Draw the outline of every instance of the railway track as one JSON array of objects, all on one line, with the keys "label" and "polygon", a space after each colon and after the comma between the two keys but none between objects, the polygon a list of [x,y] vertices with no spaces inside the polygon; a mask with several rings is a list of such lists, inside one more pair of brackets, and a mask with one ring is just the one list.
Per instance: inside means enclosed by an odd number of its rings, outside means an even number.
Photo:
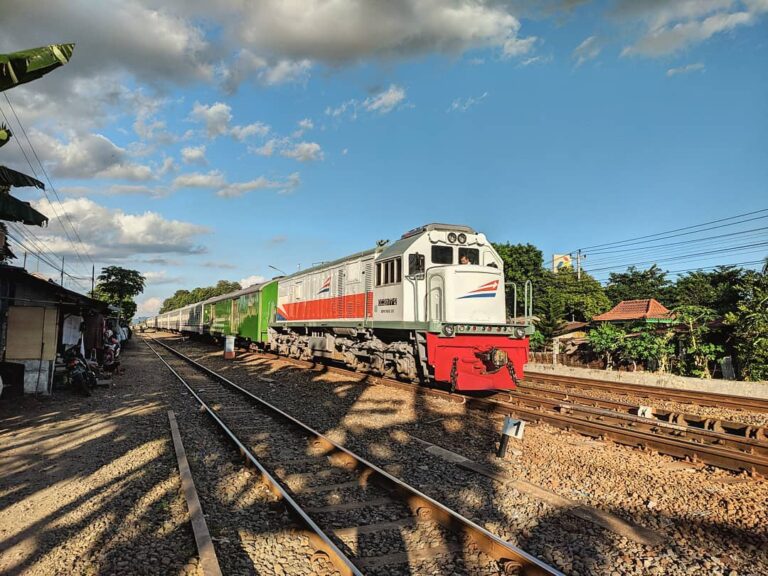
[{"label": "railway track", "polygon": [[[700,420],[696,415],[667,413],[671,421],[663,421],[664,413],[659,411],[660,418],[618,412],[616,404],[609,408],[581,405],[572,401],[566,402],[529,393],[498,393],[488,397],[470,397],[401,381],[365,374],[366,383],[380,384],[450,401],[464,403],[470,408],[501,415],[513,414],[527,421],[544,422],[553,426],[625,445],[653,451],[693,462],[699,462],[737,472],[746,471],[754,476],[768,476],[768,442],[764,441],[765,429],[737,423],[729,423],[714,419]],[[302,367],[347,375],[356,373],[344,368],[257,352],[265,356],[290,362]]]},{"label": "railway track", "polygon": [[564,392],[538,386],[525,382],[515,390],[515,395],[536,398],[546,398],[565,403],[571,403],[581,406],[600,408],[606,409],[621,413],[655,420],[659,422],[672,424],[751,439],[757,440],[761,442],[768,442],[768,431],[765,427],[730,421],[712,417],[660,409],[656,407],[644,407],[637,404],[579,394],[568,391]]},{"label": "railway track", "polygon": [[734,395],[645,386],[641,385],[621,382],[611,382],[589,378],[573,377],[526,371],[526,382],[535,383],[563,385],[578,389],[591,389],[608,390],[614,393],[624,394],[644,398],[653,398],[697,405],[714,407],[727,408],[749,411],[768,412],[768,399],[752,398]]},{"label": "railway track", "polygon": [[[222,430],[237,446],[244,458],[258,470],[263,480],[285,504],[317,550],[314,560],[319,568],[330,563],[335,571],[347,575],[374,574],[417,574],[422,566],[425,573],[461,572],[483,574],[560,575],[556,570],[397,479],[253,394],[163,343],[146,337],[145,343],[182,383]],[[162,354],[150,344],[149,340],[162,347]]]},{"label": "railway track", "polygon": [[[754,476],[768,476],[768,443],[763,438],[765,430],[738,424],[732,428],[715,419],[702,422],[700,427],[616,411],[615,406],[608,409],[568,402],[530,393],[500,392],[488,397],[467,396],[365,373],[365,382],[373,384],[380,384],[450,401],[464,403],[470,408],[500,415],[514,415],[527,421],[541,422],[592,437],[652,451],[737,472],[746,471]],[[358,374],[350,370],[326,364],[304,361],[267,353],[256,352],[261,355],[290,362],[300,367],[348,375]],[[694,420],[699,417],[691,415],[678,415]]]}]

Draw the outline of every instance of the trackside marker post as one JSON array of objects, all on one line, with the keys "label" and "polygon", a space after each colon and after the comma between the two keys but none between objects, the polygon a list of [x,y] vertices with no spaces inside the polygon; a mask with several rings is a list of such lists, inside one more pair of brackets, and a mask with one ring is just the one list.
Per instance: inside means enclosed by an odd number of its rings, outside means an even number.
[{"label": "trackside marker post", "polygon": [[504,458],[507,451],[510,438],[521,439],[523,438],[525,422],[521,420],[514,419],[509,416],[505,416],[500,441],[499,448],[497,452],[497,457]]}]

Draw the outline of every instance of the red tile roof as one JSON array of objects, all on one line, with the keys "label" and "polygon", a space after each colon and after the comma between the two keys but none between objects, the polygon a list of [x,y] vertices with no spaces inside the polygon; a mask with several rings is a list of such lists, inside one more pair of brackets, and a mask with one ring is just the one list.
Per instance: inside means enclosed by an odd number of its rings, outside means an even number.
[{"label": "red tile roof", "polygon": [[607,312],[594,317],[592,321],[622,321],[650,319],[668,320],[672,318],[672,313],[665,307],[655,299],[644,299],[640,300],[627,300],[619,302],[616,306]]}]

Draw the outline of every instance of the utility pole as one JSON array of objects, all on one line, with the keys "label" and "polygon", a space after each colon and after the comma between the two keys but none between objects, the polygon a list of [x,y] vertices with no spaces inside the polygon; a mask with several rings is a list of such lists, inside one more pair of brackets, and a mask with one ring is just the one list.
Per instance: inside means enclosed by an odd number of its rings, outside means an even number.
[{"label": "utility pole", "polygon": [[577,252],[576,257],[577,277],[577,281],[580,281],[581,277],[581,250],[580,248]]},{"label": "utility pole", "polygon": [[92,265],[92,274],[91,291],[91,295],[89,295],[93,298],[94,297],[95,283],[95,265],[96,264]]},{"label": "utility pole", "polygon": [[26,269],[27,257],[27,251],[25,251],[24,254],[23,264],[23,268]]},{"label": "utility pole", "polygon": [[60,284],[63,288],[64,284],[64,256],[62,256],[61,263],[60,283]]}]

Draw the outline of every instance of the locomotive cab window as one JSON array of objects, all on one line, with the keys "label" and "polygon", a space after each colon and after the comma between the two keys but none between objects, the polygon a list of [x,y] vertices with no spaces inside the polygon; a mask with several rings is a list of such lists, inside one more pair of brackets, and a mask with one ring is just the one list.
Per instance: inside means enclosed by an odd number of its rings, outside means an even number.
[{"label": "locomotive cab window", "polygon": [[466,258],[469,264],[475,265],[479,265],[479,250],[475,248],[465,248],[459,247],[459,262],[462,263],[462,259]]},{"label": "locomotive cab window", "polygon": [[402,279],[401,258],[395,258],[385,261],[376,263],[376,277],[375,284],[377,287],[391,285],[400,283]]},{"label": "locomotive cab window", "polygon": [[433,246],[431,254],[432,259],[432,263],[437,264],[453,264],[453,248],[449,246]]}]

